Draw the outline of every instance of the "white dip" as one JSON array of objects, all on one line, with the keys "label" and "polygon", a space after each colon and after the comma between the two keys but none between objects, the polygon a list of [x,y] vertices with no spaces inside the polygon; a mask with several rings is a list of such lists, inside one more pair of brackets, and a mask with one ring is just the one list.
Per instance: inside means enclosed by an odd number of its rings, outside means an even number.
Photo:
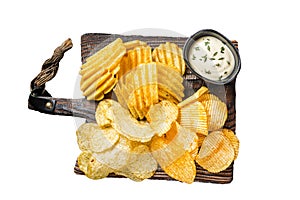
[{"label": "white dip", "polygon": [[223,42],[216,38],[211,36],[207,36],[200,38],[194,42],[191,46],[189,53],[189,61],[196,72],[202,76],[214,81],[220,81],[227,78],[232,72],[235,64],[234,56],[228,47]]}]

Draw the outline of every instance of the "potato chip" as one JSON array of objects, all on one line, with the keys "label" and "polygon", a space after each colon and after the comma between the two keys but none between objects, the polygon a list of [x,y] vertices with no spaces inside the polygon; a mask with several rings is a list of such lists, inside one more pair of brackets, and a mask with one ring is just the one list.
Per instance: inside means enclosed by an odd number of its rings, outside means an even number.
[{"label": "potato chip", "polygon": [[197,134],[198,138],[198,147],[201,147],[203,142],[207,135],[199,134]]},{"label": "potato chip", "polygon": [[202,167],[208,171],[213,173],[217,173],[224,170],[233,162],[234,158],[234,149],[230,142],[224,135],[222,131],[214,131],[209,134],[204,140],[197,156],[196,157],[196,162]]},{"label": "potato chip", "polygon": [[135,118],[143,119],[148,111],[150,106],[158,102],[157,76],[156,67],[149,63],[147,64],[142,64],[129,71],[127,74],[120,79],[114,90],[118,100],[123,107],[127,107]]},{"label": "potato chip", "polygon": [[198,99],[203,95],[208,93],[209,91],[207,87],[203,86],[201,88],[197,90],[194,94],[178,104],[178,107],[181,108],[189,104],[193,103],[200,100]]},{"label": "potato chip", "polygon": [[88,64],[95,62],[99,59],[101,60],[101,59],[105,60],[105,59],[109,58],[110,54],[113,50],[115,50],[123,44],[124,46],[122,39],[118,38],[117,39],[109,44],[103,48],[99,50],[92,55],[87,58],[86,59],[86,63],[84,63],[81,67],[81,69],[83,69],[87,67],[91,67],[92,66]]},{"label": "potato chip", "polygon": [[201,102],[205,108],[207,114],[208,130],[208,131],[212,131],[217,130],[223,127],[227,118],[227,105],[219,100],[214,100],[210,99],[212,100],[206,100]]},{"label": "potato chip", "polygon": [[191,184],[194,180],[196,175],[196,168],[194,160],[190,154],[191,153],[186,152],[186,153],[171,164],[164,168],[163,169],[169,176],[179,181]]},{"label": "potato chip", "polygon": [[184,88],[183,84],[183,79],[180,73],[165,65],[160,63],[158,63],[156,64],[157,68],[157,82],[159,86],[159,90],[163,90],[169,93],[179,101],[179,102],[182,101],[182,97],[184,97],[184,92],[183,94]]},{"label": "potato chip", "polygon": [[207,135],[208,133],[207,116],[205,108],[200,102],[196,101],[196,102],[191,103],[183,107],[179,108],[179,114],[178,121],[180,125],[193,131],[197,133],[201,133],[202,134]]},{"label": "potato chip", "polygon": [[110,92],[116,83],[118,79],[117,74],[120,69],[120,63],[123,57],[126,52],[126,48],[123,44],[121,39],[117,39],[97,52],[96,55],[87,60],[87,62],[82,65],[80,73],[82,75],[80,83],[80,87],[83,93],[83,95],[88,97],[88,100],[96,100],[98,101],[102,99],[106,93]]},{"label": "potato chip", "polygon": [[83,151],[101,152],[106,150],[112,147],[119,139],[119,134],[112,128],[105,128],[103,129],[99,127],[96,123],[85,123],[80,126],[76,132],[77,136],[77,140],[79,148]]},{"label": "potato chip", "polygon": [[93,156],[91,152],[87,151],[83,151],[78,157],[77,162],[78,160],[78,165],[80,169],[88,178],[95,179],[99,179],[107,177],[112,171],[113,170],[103,164],[98,162]]},{"label": "potato chip", "polygon": [[237,157],[239,152],[239,140],[232,130],[226,129],[222,129],[222,131],[226,138],[229,139],[230,142],[234,149],[234,159],[235,161]]},{"label": "potato chip", "polygon": [[93,155],[97,160],[99,162],[107,166],[115,171],[116,171],[120,170],[126,166],[130,155],[131,141],[124,137],[120,136],[119,141],[111,148],[105,151],[98,153],[93,153]]},{"label": "potato chip", "polygon": [[220,101],[220,99],[216,96],[212,94],[208,93],[206,93],[202,95],[198,98],[199,103],[200,102],[204,101],[213,100]]},{"label": "potato chip", "polygon": [[78,166],[81,171],[85,174],[87,173],[87,170],[90,159],[92,157],[92,153],[88,151],[85,151],[81,152],[77,159]]},{"label": "potato chip", "polygon": [[153,157],[149,149],[149,147],[143,144],[140,144],[140,145],[133,147],[131,150],[128,162],[126,168],[130,174],[132,174],[136,177],[142,180],[145,179],[149,178],[153,176],[157,168],[157,163],[155,159]]},{"label": "potato chip", "polygon": [[178,47],[175,43],[166,42],[165,44],[161,44],[153,50],[153,60],[157,62],[159,62],[168,65],[168,66],[173,68],[178,71],[183,75],[185,72],[185,63],[183,58],[182,49]]},{"label": "potato chip", "polygon": [[168,92],[163,90],[159,85],[158,88],[158,100],[161,101],[166,100],[171,102],[172,103],[177,105],[179,102],[179,100],[177,99]]},{"label": "potato chip", "polygon": [[118,73],[119,77],[121,77],[131,70],[143,63],[148,63],[152,62],[152,58],[151,47],[149,46],[140,46],[128,51],[127,52],[126,56],[123,57],[121,61],[121,67],[119,72]]},{"label": "potato chip", "polygon": [[109,99],[105,99],[98,104],[96,111],[96,121],[100,127],[106,127],[111,126],[120,134],[126,137],[131,140],[135,141],[144,142],[150,141],[153,136],[155,135],[155,131],[150,127],[149,123],[144,123],[139,121],[132,117],[128,110],[124,108],[117,102],[113,100]]},{"label": "potato chip", "polygon": [[171,127],[171,129],[167,132],[165,136],[159,137],[157,136],[153,138],[150,147],[151,152],[153,156],[162,168],[168,166],[187,152],[192,152],[194,149],[194,145],[198,138],[196,134],[188,129],[186,129],[181,126],[176,122],[174,122]]},{"label": "potato chip", "polygon": [[85,174],[88,178],[93,179],[101,179],[106,177],[111,173],[114,171],[106,165],[99,162],[92,156],[89,161],[89,163],[87,167],[87,172]]},{"label": "potato chip", "polygon": [[151,106],[146,116],[147,120],[150,124],[150,125],[155,131],[158,136],[161,136],[170,130],[172,123],[177,120],[178,114],[178,109],[176,105],[168,101],[163,101]]},{"label": "potato chip", "polygon": [[157,85],[155,84],[148,84],[146,85],[141,87],[137,89],[128,97],[127,106],[131,112],[133,110],[132,114],[134,117],[137,113],[139,119],[143,119],[145,117],[149,110],[151,105],[156,104],[158,101],[158,94]]}]

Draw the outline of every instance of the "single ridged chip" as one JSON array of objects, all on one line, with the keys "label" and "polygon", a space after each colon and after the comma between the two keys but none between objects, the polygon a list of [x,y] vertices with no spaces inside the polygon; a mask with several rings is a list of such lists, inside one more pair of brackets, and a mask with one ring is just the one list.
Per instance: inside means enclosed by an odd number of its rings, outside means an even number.
[{"label": "single ridged chip", "polygon": [[207,115],[208,131],[212,131],[217,130],[223,127],[225,122],[227,118],[227,108],[226,104],[219,100],[206,100],[201,102],[205,108]]},{"label": "single ridged chip", "polygon": [[112,147],[119,139],[119,134],[112,128],[101,128],[95,123],[85,123],[80,126],[76,132],[77,136],[77,140],[79,148],[83,151],[87,151],[86,150],[94,152],[101,152],[106,150]]},{"label": "single ridged chip", "polygon": [[203,86],[201,88],[197,90],[194,94],[187,98],[183,101],[178,104],[178,108],[179,107],[181,108],[186,106],[187,105],[188,105],[197,101],[199,101],[199,98],[202,98],[200,97],[208,93],[209,91],[207,87]]},{"label": "single ridged chip", "polygon": [[155,131],[158,136],[161,136],[170,130],[171,126],[178,116],[178,109],[176,105],[168,101],[165,101],[165,100],[151,106],[146,116],[147,120],[150,124],[150,125]]},{"label": "single ridged chip", "polygon": [[147,142],[151,140],[151,138],[155,135],[155,131],[150,127],[149,123],[145,122],[138,121],[137,119],[133,118],[129,111],[123,107],[117,102],[113,100],[109,99],[105,99],[100,102],[97,107],[96,112],[96,121],[100,127],[107,127],[111,126],[120,134],[124,136],[133,141],[143,142]]},{"label": "single ridged chip", "polygon": [[169,165],[163,169],[169,176],[179,181],[191,184],[194,180],[196,175],[196,168],[194,160],[190,154],[191,153],[186,152],[185,154]]},{"label": "single ridged chip", "polygon": [[148,63],[152,62],[152,54],[151,47],[149,46],[140,46],[142,47],[137,47],[131,50],[127,51],[127,54],[122,58],[121,63],[121,67],[119,72],[118,73],[119,77],[121,77],[127,73],[131,70],[143,63]]},{"label": "single ridged chip", "polygon": [[161,44],[153,50],[153,60],[167,65],[173,68],[179,72],[183,75],[185,72],[185,63],[183,58],[182,49],[178,47],[175,43],[166,42],[165,44]]},{"label": "single ridged chip", "polygon": [[179,109],[179,114],[178,121],[180,125],[193,131],[197,133],[200,133],[206,135],[208,134],[207,117],[206,111],[204,106],[199,102],[197,101],[180,108]]},{"label": "single ridged chip", "polygon": [[234,149],[234,161],[237,157],[239,152],[239,144],[240,146],[239,140],[235,134],[234,133],[234,132],[228,129],[222,129],[222,131],[225,136],[226,138],[227,136],[227,140],[228,138],[230,142]]},{"label": "single ridged chip", "polygon": [[204,140],[198,154],[195,159],[198,164],[202,167],[208,171],[213,173],[217,173],[224,170],[228,167],[230,166],[234,159],[234,149],[229,140],[224,135],[222,131],[214,131],[209,134]]}]

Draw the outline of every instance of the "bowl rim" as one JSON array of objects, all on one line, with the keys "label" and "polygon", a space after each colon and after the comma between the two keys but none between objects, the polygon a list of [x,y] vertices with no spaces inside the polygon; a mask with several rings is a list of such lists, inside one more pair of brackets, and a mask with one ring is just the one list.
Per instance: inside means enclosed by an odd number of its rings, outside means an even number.
[{"label": "bowl rim", "polygon": [[[234,46],[230,40],[222,34],[212,29],[202,29],[191,36],[187,39],[184,45],[183,50],[183,57],[186,64],[189,69],[199,78],[206,82],[215,84],[220,85],[224,85],[231,82],[231,81],[235,79],[239,72],[241,67],[241,61],[238,49]],[[235,61],[235,63],[234,68],[232,72],[226,79],[219,81],[215,81],[207,78],[201,75],[195,71],[190,62],[188,58],[190,48],[194,42],[200,38],[206,36],[210,36],[215,37],[220,40],[226,44],[233,54]]]}]

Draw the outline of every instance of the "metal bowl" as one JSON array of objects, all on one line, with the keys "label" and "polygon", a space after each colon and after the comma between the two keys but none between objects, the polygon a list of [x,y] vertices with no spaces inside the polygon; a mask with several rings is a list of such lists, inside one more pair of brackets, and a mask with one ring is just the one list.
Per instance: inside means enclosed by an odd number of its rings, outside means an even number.
[{"label": "metal bowl", "polygon": [[[203,81],[219,85],[224,85],[231,82],[231,81],[235,79],[239,72],[241,67],[241,62],[239,53],[237,49],[232,43],[232,42],[223,35],[220,33],[214,30],[210,29],[205,29],[199,31],[190,37],[186,42],[183,49],[183,55],[185,62],[187,66],[195,75],[203,80]],[[189,58],[189,54],[191,46],[199,39],[206,36],[211,36],[216,38],[223,42],[229,49],[232,52],[235,62],[234,68],[232,72],[227,78],[220,80],[217,81],[209,79],[201,75],[195,70],[193,65],[190,63]]]}]

